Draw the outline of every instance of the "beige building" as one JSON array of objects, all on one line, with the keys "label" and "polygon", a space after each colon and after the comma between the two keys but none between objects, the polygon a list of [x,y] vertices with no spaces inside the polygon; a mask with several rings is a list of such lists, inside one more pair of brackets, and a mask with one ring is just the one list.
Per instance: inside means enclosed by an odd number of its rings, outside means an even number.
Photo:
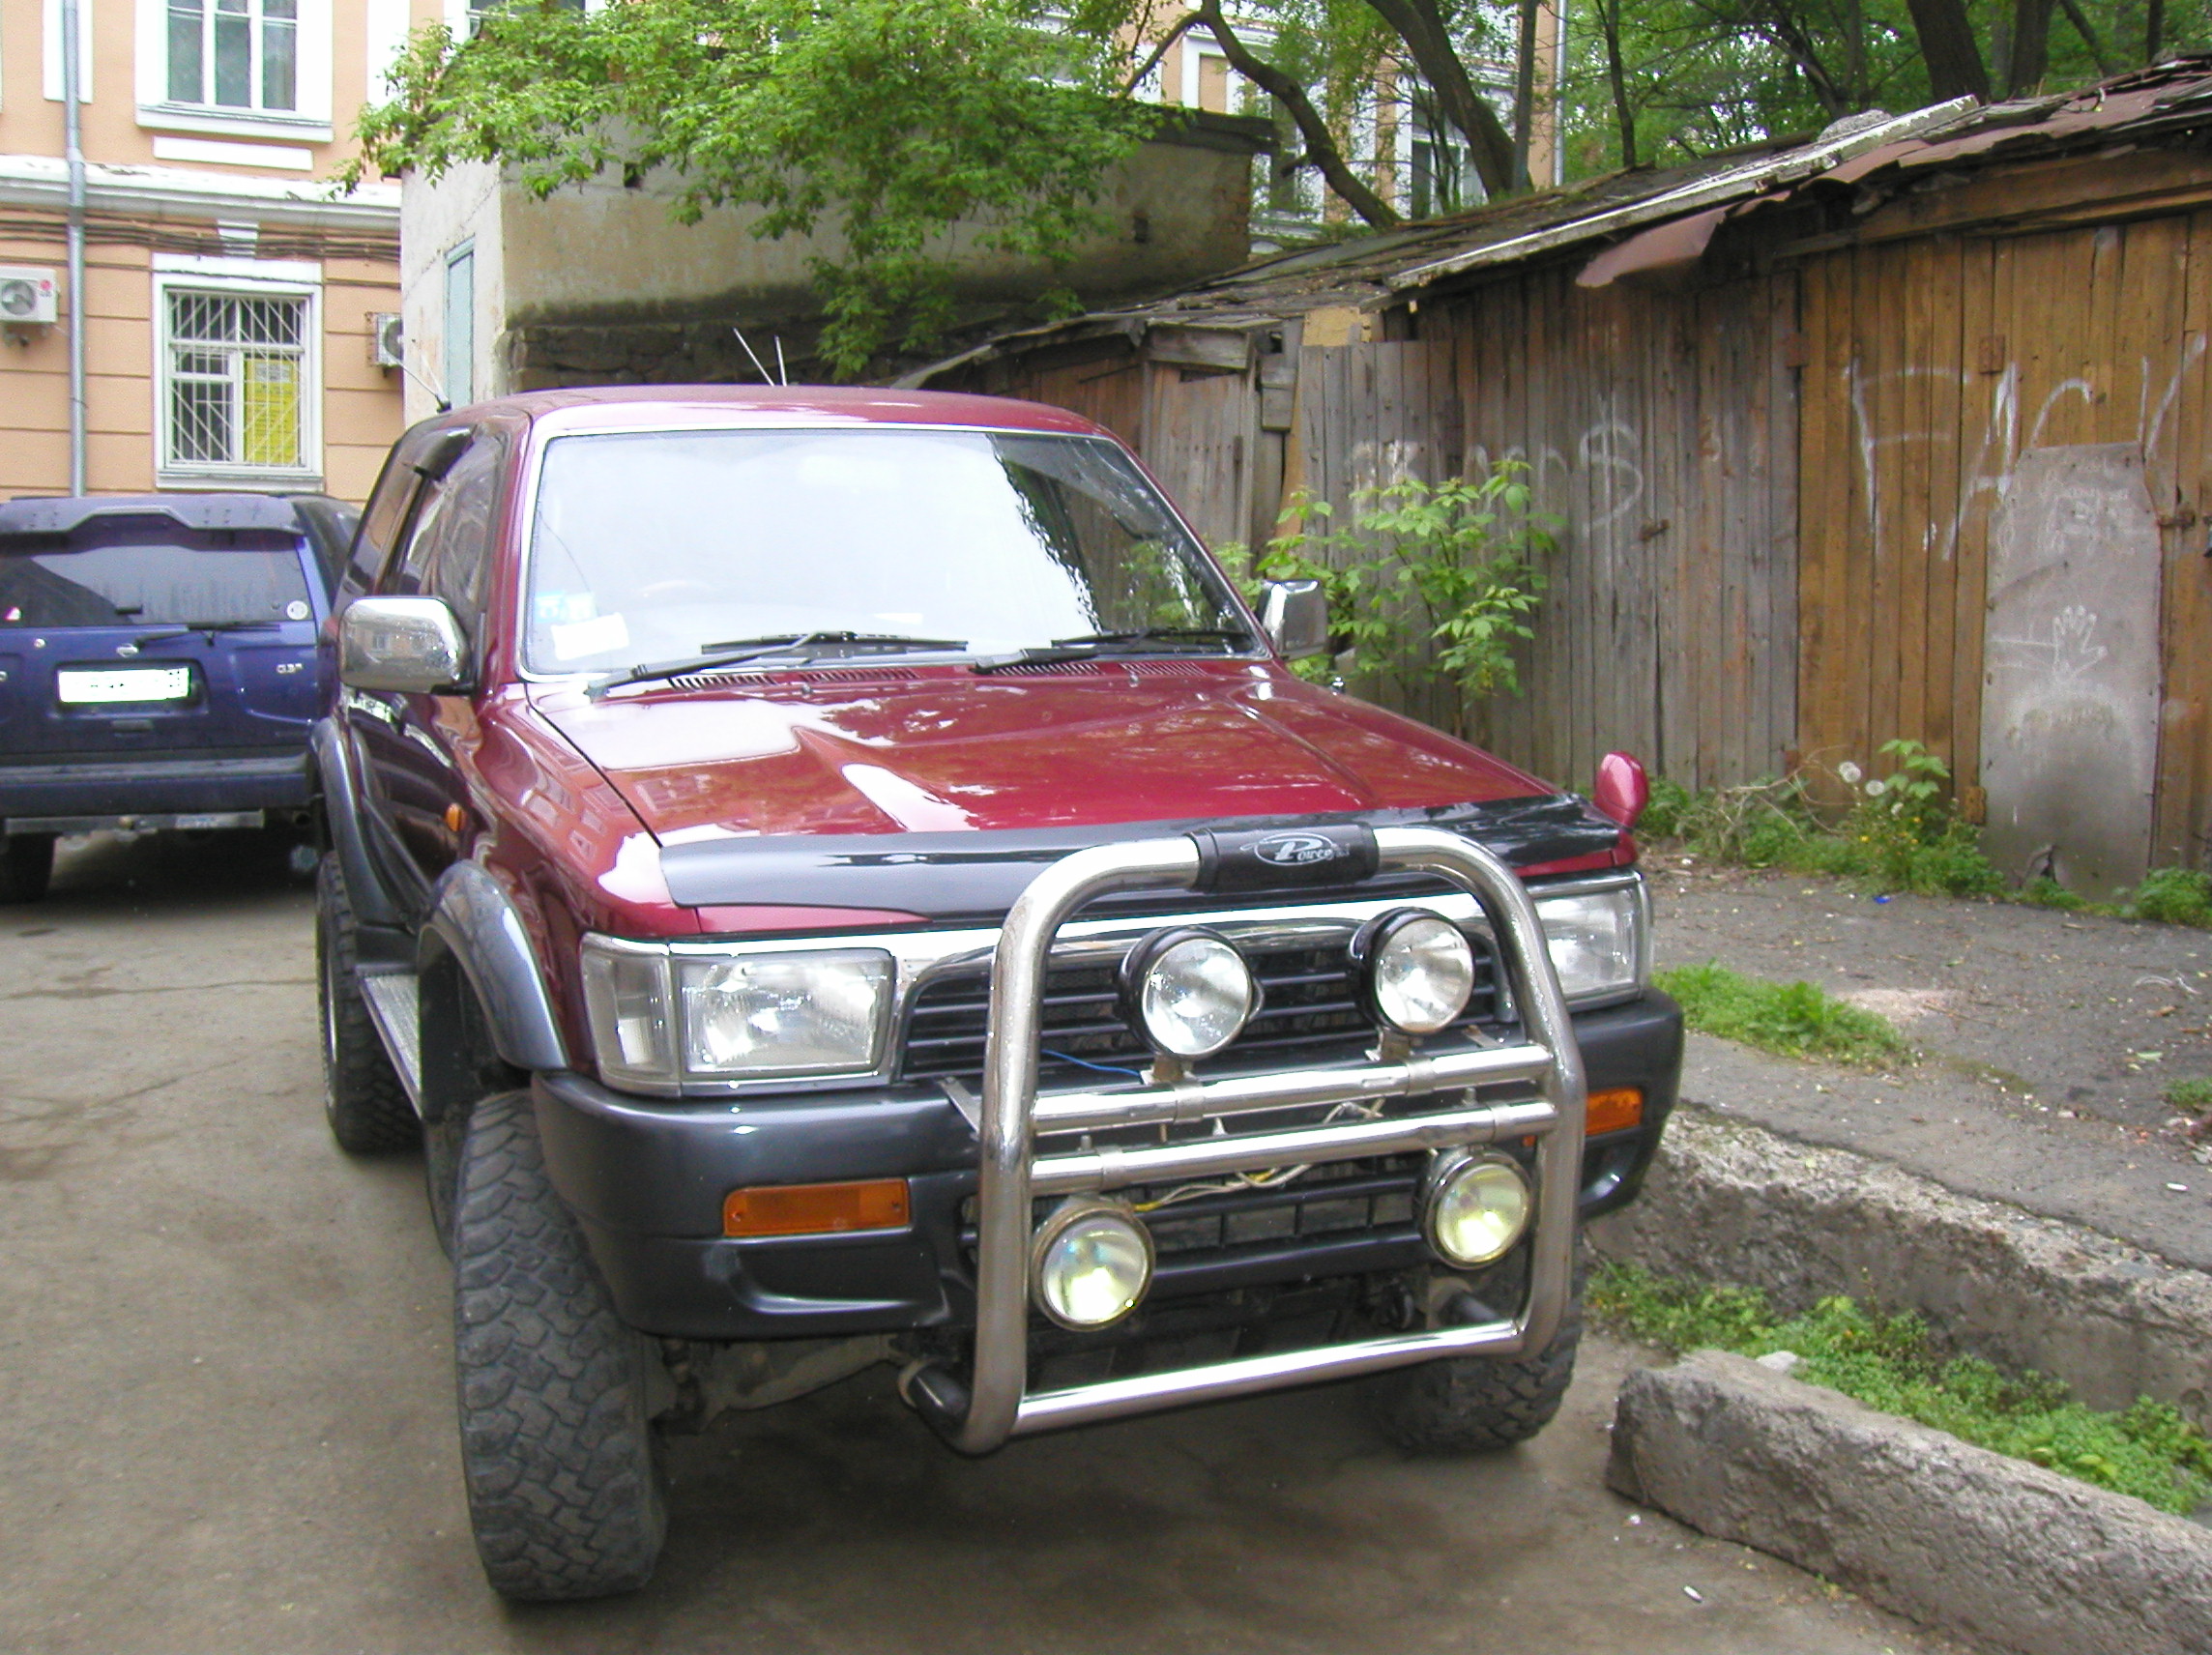
[{"label": "beige building", "polygon": [[[349,131],[409,27],[408,0],[80,0],[80,122],[85,179],[85,293],[69,292],[61,0],[0,0],[0,495],[68,492],[71,479],[69,329],[79,318],[85,334],[85,481],[89,493],[223,487],[319,490],[361,501],[402,421],[401,372],[377,363],[376,319],[399,311],[398,188],[382,183],[337,197],[326,181],[351,151]],[[419,0],[422,17],[436,15],[436,0]]]}]

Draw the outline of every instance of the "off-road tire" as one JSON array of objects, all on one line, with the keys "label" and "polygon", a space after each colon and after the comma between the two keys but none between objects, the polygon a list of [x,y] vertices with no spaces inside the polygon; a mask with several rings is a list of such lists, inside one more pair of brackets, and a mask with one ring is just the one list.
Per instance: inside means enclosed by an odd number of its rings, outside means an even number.
[{"label": "off-road tire", "polygon": [[455,1267],[455,1338],[463,1468],[476,1545],[489,1583],[504,1596],[523,1600],[581,1599],[636,1589],[652,1576],[667,1526],[656,1437],[648,1409],[648,1343],[621,1321],[589,1255],[579,1226],[550,1185],[527,1092],[507,1092],[484,1099],[472,1111],[462,1147],[452,1237]]},{"label": "off-road tire", "polygon": [[420,1143],[419,1119],[374,1027],[361,987],[354,915],[335,853],[326,853],[316,871],[316,947],[327,1118],[335,1140],[350,1154],[378,1154],[407,1149]]},{"label": "off-road tire", "polygon": [[1496,1451],[1532,1438],[1555,1417],[1572,1379],[1583,1321],[1583,1278],[1578,1268],[1574,1290],[1553,1340],[1533,1357],[1520,1361],[1477,1357],[1452,1358],[1386,1372],[1367,1380],[1363,1389],[1369,1411],[1384,1437],[1409,1453],[1427,1455]]},{"label": "off-road tire", "polygon": [[15,834],[0,840],[0,904],[20,904],[41,901],[48,889],[54,857],[55,838],[52,834]]}]

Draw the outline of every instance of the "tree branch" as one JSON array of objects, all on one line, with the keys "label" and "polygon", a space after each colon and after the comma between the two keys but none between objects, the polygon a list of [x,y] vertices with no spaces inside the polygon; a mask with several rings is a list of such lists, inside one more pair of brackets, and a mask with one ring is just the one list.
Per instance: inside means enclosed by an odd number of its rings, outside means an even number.
[{"label": "tree branch", "polygon": [[1184,14],[1163,36],[1142,66],[1123,82],[1122,89],[1124,94],[1130,93],[1157,68],[1178,41],[1202,19],[1198,11]]},{"label": "tree branch", "polygon": [[1968,95],[1986,102],[1990,97],[1990,80],[1962,0],[1906,0],[1929,73],[1931,97],[1938,102]]},{"label": "tree branch", "polygon": [[1233,68],[1284,104],[1298,128],[1309,157],[1330,186],[1365,222],[1379,227],[1399,223],[1399,215],[1352,171],[1324,119],[1298,81],[1281,69],[1257,57],[1236,33],[1222,14],[1221,0],[1205,0],[1198,12],[1199,20],[1212,35]]},{"label": "tree branch", "polygon": [[1406,45],[1421,76],[1440,99],[1445,115],[1467,139],[1471,160],[1487,195],[1496,196],[1511,191],[1513,177],[1513,139],[1492,106],[1476,90],[1451,40],[1436,0],[1367,0],[1368,6],[1395,31]]},{"label": "tree branch", "polygon": [[2090,53],[2101,76],[2109,76],[2118,73],[2118,66],[2110,57],[2105,45],[2077,0],[2058,0],[2066,16]]}]

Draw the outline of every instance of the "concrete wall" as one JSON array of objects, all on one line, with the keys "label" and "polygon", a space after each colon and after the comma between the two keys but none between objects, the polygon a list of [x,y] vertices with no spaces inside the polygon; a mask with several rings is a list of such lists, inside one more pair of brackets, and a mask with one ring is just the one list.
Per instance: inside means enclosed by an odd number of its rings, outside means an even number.
[{"label": "concrete wall", "polygon": [[[669,215],[676,180],[658,172],[626,189],[617,173],[537,201],[509,175],[495,180],[490,166],[471,164],[432,181],[409,180],[401,218],[408,337],[426,363],[443,360],[444,262],[453,248],[474,240],[478,288],[476,376],[480,395],[552,384],[752,377],[753,370],[727,332],[731,322],[810,348],[816,308],[808,260],[843,254],[839,236],[758,240],[753,210],[711,212],[696,225],[678,224]],[[1064,269],[981,247],[976,226],[956,227],[950,240],[958,295],[966,309],[1021,304],[1057,285],[1072,284],[1091,305],[1183,284],[1242,263],[1248,257],[1251,159],[1268,137],[1264,122],[1198,113],[1188,129],[1148,144],[1107,179],[1098,208],[1106,222]],[[410,417],[429,411],[428,392],[409,386]]]}]

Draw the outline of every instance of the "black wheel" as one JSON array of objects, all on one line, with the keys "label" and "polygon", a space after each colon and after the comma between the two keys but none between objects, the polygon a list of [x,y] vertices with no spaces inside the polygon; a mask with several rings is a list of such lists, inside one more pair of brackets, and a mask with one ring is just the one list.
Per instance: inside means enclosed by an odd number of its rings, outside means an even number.
[{"label": "black wheel", "polygon": [[1365,1400],[1378,1426],[1393,1443],[1412,1454],[1450,1454],[1498,1450],[1532,1438],[1555,1417],[1571,1382],[1582,1327],[1584,1280],[1578,1267],[1573,1292],[1553,1340],[1533,1357],[1519,1361],[1475,1357],[1447,1359],[1383,1373],[1365,1382]]},{"label": "black wheel", "polygon": [[452,1234],[456,1286],[455,1338],[463,1468],[476,1545],[491,1586],[509,1599],[587,1599],[635,1589],[651,1578],[667,1525],[656,1437],[648,1404],[649,1343],[619,1320],[574,1219],[550,1184],[527,1093],[508,1092],[483,1099],[470,1115],[461,1150]]},{"label": "black wheel", "polygon": [[49,885],[54,856],[55,836],[50,834],[14,834],[0,842],[0,904],[36,902],[45,895]]},{"label": "black wheel", "polygon": [[469,1114],[455,1110],[422,1125],[422,1132],[427,1201],[433,1228],[440,1245],[450,1260],[453,1255],[452,1227],[456,1205],[460,1157],[469,1119]]},{"label": "black wheel", "polygon": [[371,1020],[361,987],[354,917],[335,853],[325,853],[317,871],[316,945],[327,1118],[335,1141],[351,1154],[371,1154],[410,1148],[421,1140],[417,1116]]}]

